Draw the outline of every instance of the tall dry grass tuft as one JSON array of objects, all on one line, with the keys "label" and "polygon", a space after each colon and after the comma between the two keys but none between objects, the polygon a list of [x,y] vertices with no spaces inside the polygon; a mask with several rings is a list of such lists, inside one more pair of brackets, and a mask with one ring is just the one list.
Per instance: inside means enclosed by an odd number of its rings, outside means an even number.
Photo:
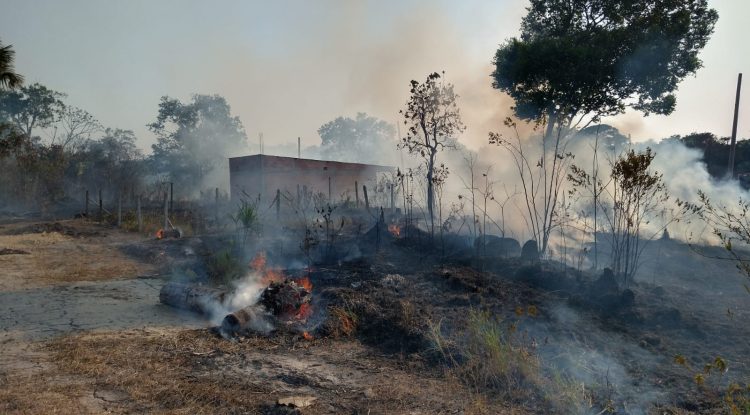
[{"label": "tall dry grass tuft", "polygon": [[[516,332],[516,323],[499,319],[488,311],[471,310],[469,314],[465,330],[447,337],[443,332],[442,321],[430,324],[427,331],[427,336],[432,345],[432,351],[442,358],[447,376],[456,378],[471,389],[476,396],[477,405],[486,400],[498,398],[518,403],[541,405],[551,410],[574,414],[587,414],[594,407],[590,391],[583,384],[577,383],[564,373],[544,363],[532,345]],[[533,312],[528,316],[536,315],[536,309],[532,308]]]}]

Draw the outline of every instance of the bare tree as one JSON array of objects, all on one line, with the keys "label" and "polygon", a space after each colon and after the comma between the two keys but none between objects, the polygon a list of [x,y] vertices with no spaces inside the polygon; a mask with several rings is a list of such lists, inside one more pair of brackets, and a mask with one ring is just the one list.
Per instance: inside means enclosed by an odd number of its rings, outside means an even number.
[{"label": "bare tree", "polygon": [[[750,260],[747,256],[746,251],[738,250],[737,243],[744,245],[750,244],[750,201],[740,199],[734,207],[714,204],[703,191],[698,191],[699,203],[692,203],[681,201],[677,202],[683,213],[696,215],[711,227],[711,231],[721,242],[724,248],[730,256],[729,258],[722,257],[717,259],[730,259],[736,262],[737,269],[750,281]],[[744,285],[746,292],[750,293],[750,282]]]},{"label": "bare tree", "polygon": [[[538,243],[540,256],[546,255],[551,234],[557,225],[556,212],[570,162],[573,157],[571,153],[566,151],[566,144],[567,132],[563,130],[563,126],[559,125],[551,135],[549,131],[541,141],[541,153],[536,159],[532,159],[533,149],[528,148],[528,144],[522,141],[515,121],[507,117],[504,124],[512,130],[513,134],[512,138],[505,138],[501,133],[491,132],[489,136],[489,142],[502,147],[510,154],[519,176],[525,206],[527,223],[531,234]],[[546,136],[553,137],[549,141]]]},{"label": "bare tree", "polygon": [[70,106],[65,106],[59,113],[57,122],[50,134],[50,144],[59,146],[64,150],[75,151],[83,146],[94,134],[103,130],[103,128],[99,122],[93,115],[82,109]]},{"label": "bare tree", "polygon": [[434,185],[434,176],[438,152],[446,148],[455,149],[456,145],[456,135],[463,132],[464,128],[456,101],[458,96],[454,91],[453,85],[445,82],[440,74],[433,73],[428,75],[425,82],[411,81],[410,97],[405,110],[399,111],[404,117],[404,123],[408,128],[407,135],[402,140],[398,147],[407,149],[410,153],[422,157],[426,168],[426,181],[427,207],[430,223],[430,233],[434,235],[435,204]]}]

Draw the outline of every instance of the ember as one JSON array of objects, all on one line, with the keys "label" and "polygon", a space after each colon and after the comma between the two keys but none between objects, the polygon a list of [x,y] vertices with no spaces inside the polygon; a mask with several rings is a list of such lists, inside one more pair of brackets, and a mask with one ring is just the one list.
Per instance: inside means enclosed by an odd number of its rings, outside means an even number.
[{"label": "ember", "polygon": [[175,228],[166,230],[162,228],[160,228],[160,229],[156,231],[155,236],[157,239],[172,238],[179,238],[182,236],[182,232],[179,228]]},{"label": "ember", "polygon": [[304,333],[303,331],[302,337],[306,340],[310,341],[314,340],[314,337],[306,331]]},{"label": "ember", "polygon": [[401,230],[399,225],[395,224],[389,224],[388,226],[388,230],[392,235],[396,237],[400,237]]},{"label": "ember", "polygon": [[311,308],[309,304],[311,297],[310,291],[299,285],[293,280],[288,279],[281,282],[273,282],[261,293],[260,303],[275,315],[284,318],[295,318],[299,320],[305,320],[311,313]]},{"label": "ember", "polygon": [[265,252],[261,251],[249,262],[249,268],[261,275],[261,284],[268,285],[275,282],[281,282],[286,279],[284,275],[279,269],[267,268],[267,258]]}]

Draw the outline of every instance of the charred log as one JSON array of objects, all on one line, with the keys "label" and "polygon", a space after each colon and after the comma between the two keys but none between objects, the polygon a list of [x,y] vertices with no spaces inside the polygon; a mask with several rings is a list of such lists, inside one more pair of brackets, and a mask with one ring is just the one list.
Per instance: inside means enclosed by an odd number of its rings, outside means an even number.
[{"label": "charred log", "polygon": [[257,332],[265,334],[271,331],[273,327],[267,312],[262,306],[257,305],[253,305],[241,309],[227,315],[223,320],[221,326],[221,333],[225,335],[231,335],[239,333],[253,332]]},{"label": "charred log", "polygon": [[164,285],[160,291],[159,299],[161,303],[178,308],[190,310],[205,314],[210,313],[215,307],[223,305],[227,297],[227,293],[224,291],[198,285],[171,282]]},{"label": "charred log", "polygon": [[310,291],[295,281],[289,279],[279,282],[273,282],[265,289],[261,295],[260,302],[264,307],[276,316],[287,317],[296,316],[306,311],[309,307],[309,303],[311,299],[311,295]]}]

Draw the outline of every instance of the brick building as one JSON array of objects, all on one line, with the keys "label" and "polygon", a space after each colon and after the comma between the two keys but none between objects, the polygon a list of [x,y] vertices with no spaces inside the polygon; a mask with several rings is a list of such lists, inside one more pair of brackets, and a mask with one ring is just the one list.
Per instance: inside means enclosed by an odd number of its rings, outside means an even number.
[{"label": "brick building", "polygon": [[330,197],[336,202],[349,197],[352,202],[355,198],[355,182],[359,187],[359,196],[362,201],[362,186],[366,185],[371,189],[380,174],[387,174],[396,171],[393,167],[355,163],[339,162],[264,155],[259,154],[249,156],[229,158],[230,174],[230,194],[234,201],[245,194],[253,198],[260,197],[261,203],[269,203],[275,199],[277,191],[293,197],[306,194],[316,194],[326,198]]}]

